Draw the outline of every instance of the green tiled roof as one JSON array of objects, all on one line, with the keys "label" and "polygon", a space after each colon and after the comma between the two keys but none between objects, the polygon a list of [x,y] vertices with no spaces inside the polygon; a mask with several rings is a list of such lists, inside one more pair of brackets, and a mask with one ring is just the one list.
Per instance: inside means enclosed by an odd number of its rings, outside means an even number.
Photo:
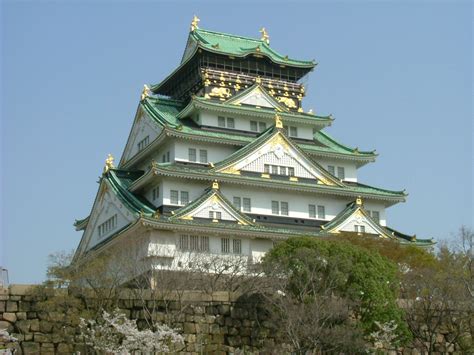
[{"label": "green tiled roof", "polygon": [[338,194],[354,196],[361,195],[365,197],[381,198],[400,201],[404,201],[406,196],[405,191],[392,191],[358,183],[345,184],[345,187],[323,185],[319,184],[306,182],[301,180],[295,181],[263,178],[259,176],[249,176],[214,172],[214,168],[193,166],[188,166],[180,164],[166,163],[158,163],[156,169],[156,173],[169,176],[188,177],[207,181],[211,181],[215,179],[219,181],[232,181],[246,183],[250,185],[259,185],[264,184],[268,186],[280,187],[289,186],[294,188],[309,189],[324,193]]},{"label": "green tiled roof", "polygon": [[[149,97],[141,102],[141,106],[160,126],[167,127],[174,129],[176,134],[182,134],[187,135],[191,138],[198,137],[213,139],[220,139],[239,144],[244,145],[253,141],[256,137],[243,134],[237,131],[233,132],[214,131],[202,130],[192,121],[187,119],[177,119],[178,115],[185,107],[184,103],[180,101],[163,98],[157,98]],[[372,159],[377,155],[373,152],[366,152],[362,151],[358,152],[351,148],[339,143],[322,131],[318,131],[314,137],[316,142],[312,143],[297,143],[298,146],[307,152],[315,154],[333,154],[354,159]],[[316,116],[318,118],[323,120],[326,118]],[[239,105],[237,109],[243,109]]]},{"label": "green tiled roof", "polygon": [[[201,97],[194,97],[186,107],[178,114],[178,118],[183,118],[191,112],[192,108],[203,108],[215,111],[243,115],[250,115],[255,118],[258,117],[273,118],[276,111],[272,108],[263,108],[265,107],[258,108],[250,106],[228,104],[224,102],[219,102]],[[325,126],[330,125],[334,120],[329,116],[318,116],[306,113],[288,112],[283,111],[278,113],[283,120],[288,120],[292,122],[297,122],[315,124],[319,124]]]},{"label": "green tiled roof", "polygon": [[[245,57],[250,54],[259,54],[267,57],[276,64],[312,69],[316,64],[313,60],[310,61],[291,59],[286,56],[280,54],[270,47],[265,41],[258,39],[217,32],[201,29],[197,29],[190,33],[190,38],[196,42],[200,48],[204,49],[210,52],[238,57]],[[183,61],[187,59],[183,57]]]}]

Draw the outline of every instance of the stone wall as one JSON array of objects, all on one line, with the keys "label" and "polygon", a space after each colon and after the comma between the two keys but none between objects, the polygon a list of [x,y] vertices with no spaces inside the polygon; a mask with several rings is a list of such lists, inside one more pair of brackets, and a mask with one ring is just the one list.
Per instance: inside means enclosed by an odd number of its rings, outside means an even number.
[{"label": "stone wall", "polygon": [[[228,353],[263,354],[283,353],[283,347],[278,341],[279,336],[265,309],[261,307],[259,301],[224,292],[216,292],[209,294],[198,292],[185,292],[181,294],[169,294],[166,301],[157,298],[148,291],[138,294],[124,289],[118,297],[116,305],[129,317],[136,320],[139,328],[147,328],[145,307],[152,312],[152,320],[171,324],[184,336],[185,342],[178,352],[184,354],[224,354]],[[69,297],[66,290],[54,290],[55,302],[52,309],[45,306],[45,302],[52,299],[52,290],[34,291],[36,287],[27,285],[13,285],[6,289],[0,289],[0,330],[7,330],[9,334],[16,338],[18,342],[8,342],[0,336],[0,347],[16,349],[19,354],[87,354],[78,327],[78,317],[74,318],[69,314],[75,304],[68,304],[73,297]],[[436,349],[438,354],[456,353],[454,346],[448,344],[449,333],[438,334]],[[390,354],[421,354],[411,346],[397,351],[386,351]],[[93,308],[97,306],[98,298],[91,294],[80,300]]]},{"label": "stone wall", "polygon": [[[154,310],[153,320],[162,321],[172,316],[174,326],[184,336],[185,344],[179,352],[185,354],[225,354],[230,352],[255,353],[261,348],[271,349],[275,341],[272,323],[267,320],[264,312],[255,307],[254,303],[244,300],[226,292],[215,292],[211,294],[196,292],[187,292],[179,296],[180,301],[172,299],[178,296],[170,295],[171,301],[166,302],[166,308],[158,303]],[[0,328],[8,331],[19,342],[3,344],[7,348],[14,348],[21,354],[57,354],[86,353],[77,325],[74,321],[65,321],[66,315],[51,310],[45,311],[42,302],[45,297],[32,293],[32,286],[22,285],[11,285],[9,289],[0,289]],[[137,320],[138,327],[145,327],[145,312],[143,312],[143,298],[134,297],[133,293],[127,292],[118,302],[119,308],[130,317]],[[149,296],[147,302],[155,302]],[[91,298],[90,303],[95,303]]]}]

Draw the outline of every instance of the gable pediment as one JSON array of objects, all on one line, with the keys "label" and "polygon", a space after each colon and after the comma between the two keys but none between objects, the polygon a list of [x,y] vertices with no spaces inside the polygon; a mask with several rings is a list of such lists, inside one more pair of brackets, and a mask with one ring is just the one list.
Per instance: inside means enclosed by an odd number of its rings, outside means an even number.
[{"label": "gable pediment", "polygon": [[[248,147],[241,148],[247,150],[246,154],[242,154],[242,156],[217,169],[218,172],[224,173],[239,174],[242,172],[251,172],[263,174],[287,175],[291,175],[296,178],[316,179],[320,184],[332,186],[343,186],[341,182],[330,175],[318,164],[309,158],[300,150],[283,134],[281,130],[276,130],[276,132],[258,145],[252,148]],[[289,174],[290,167],[294,173]]]},{"label": "gable pediment", "polygon": [[392,237],[387,230],[372,219],[363,207],[361,200],[359,197],[357,201],[343,211],[324,227],[323,225],[324,230],[330,233],[353,232],[360,232],[370,234],[378,235],[383,238],[390,238]]},{"label": "gable pediment", "polygon": [[272,109],[280,111],[288,111],[288,109],[280,103],[273,97],[259,84],[255,84],[255,85],[244,91],[238,95],[231,99],[227,101],[228,104],[241,105],[248,105]]},{"label": "gable pediment", "polygon": [[196,218],[207,219],[215,221],[221,220],[224,221],[233,222],[244,225],[253,224],[249,219],[238,211],[222,196],[217,189],[213,189],[200,198],[189,205],[182,208],[176,212],[172,219],[192,220]]}]

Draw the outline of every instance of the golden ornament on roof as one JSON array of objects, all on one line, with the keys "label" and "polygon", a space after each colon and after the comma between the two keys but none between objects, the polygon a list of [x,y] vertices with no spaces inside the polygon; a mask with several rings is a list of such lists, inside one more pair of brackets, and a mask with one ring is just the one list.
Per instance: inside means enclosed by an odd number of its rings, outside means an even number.
[{"label": "golden ornament on roof", "polygon": [[149,87],[145,84],[143,90],[141,94],[141,100],[143,100],[147,97],[149,96],[151,91]]},{"label": "golden ornament on roof", "polygon": [[108,172],[109,170],[114,168],[114,157],[110,154],[109,153],[105,161],[104,171],[103,172],[104,174]]},{"label": "golden ornament on roof", "polygon": [[268,45],[270,44],[269,38],[270,38],[267,31],[266,31],[265,27],[262,27],[259,32],[262,34],[261,39],[263,41]]},{"label": "golden ornament on roof", "polygon": [[219,184],[217,180],[214,180],[212,184],[212,189],[217,190],[219,189]]},{"label": "golden ornament on roof", "polygon": [[363,204],[361,196],[358,196],[356,200],[356,204],[360,206]]},{"label": "golden ornament on roof", "polygon": [[283,128],[283,123],[281,119],[280,115],[277,114],[279,113],[276,113],[274,119],[275,117],[275,127],[278,128]]},{"label": "golden ornament on roof", "polygon": [[195,14],[194,16],[191,23],[190,31],[192,32],[199,28],[198,25],[198,24],[200,21],[200,20]]}]

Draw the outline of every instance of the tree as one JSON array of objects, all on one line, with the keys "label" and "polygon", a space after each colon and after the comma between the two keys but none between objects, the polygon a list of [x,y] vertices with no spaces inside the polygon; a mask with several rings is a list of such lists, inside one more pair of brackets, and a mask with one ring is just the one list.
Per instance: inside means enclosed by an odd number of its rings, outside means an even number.
[{"label": "tree", "polygon": [[398,292],[397,270],[395,265],[378,254],[342,241],[326,240],[307,237],[299,237],[289,239],[276,245],[264,258],[263,265],[270,287],[269,298],[280,315],[281,330],[297,352],[312,351],[353,351],[362,347],[362,335],[367,336],[372,332],[379,330],[376,321],[380,324],[392,321],[396,326],[396,343],[403,342],[410,336],[403,318],[403,313],[396,303]]}]

